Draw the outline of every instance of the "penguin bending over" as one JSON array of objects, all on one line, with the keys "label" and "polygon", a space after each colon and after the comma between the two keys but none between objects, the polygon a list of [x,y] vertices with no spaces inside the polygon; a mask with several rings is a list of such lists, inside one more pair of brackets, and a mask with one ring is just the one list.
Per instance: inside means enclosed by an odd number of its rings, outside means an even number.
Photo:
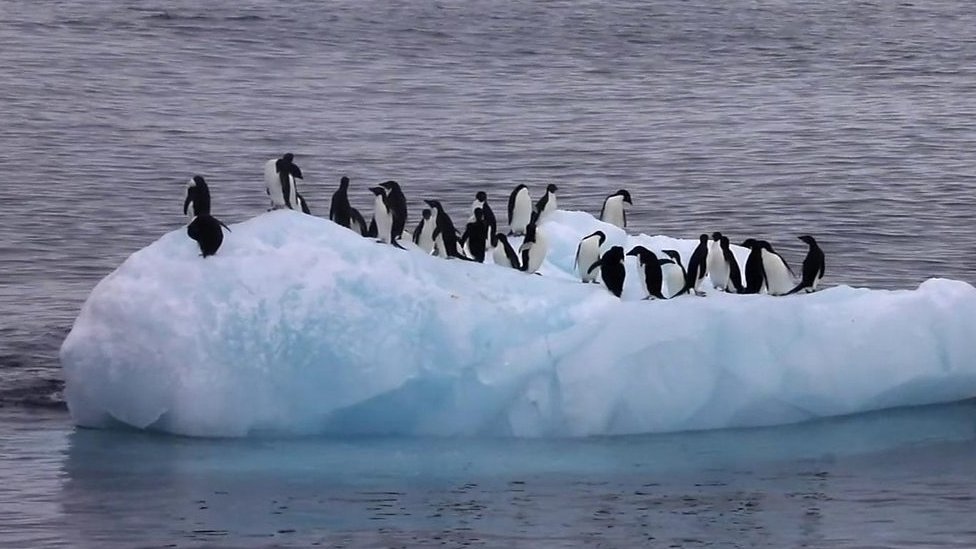
[{"label": "penguin bending over", "polygon": [[494,213],[487,201],[487,194],[483,191],[478,191],[471,208],[472,212],[468,222],[475,220],[475,210],[481,208],[485,222],[488,228],[488,238],[490,239],[489,246],[494,247],[496,243],[495,237],[497,233],[497,221]]},{"label": "penguin bending over", "polygon": [[462,254],[458,249],[457,231],[450,217],[444,210],[439,201],[435,200],[425,200],[425,202],[431,209],[435,225],[434,231],[432,236],[435,243],[435,248],[439,248],[447,258],[456,258],[464,260],[471,260]]},{"label": "penguin bending over", "polygon": [[493,252],[493,260],[496,265],[506,266],[518,270],[522,270],[521,264],[518,255],[513,248],[504,234],[499,232],[495,236],[495,246]]},{"label": "penguin bending over", "polygon": [[680,255],[676,250],[661,250],[670,258],[670,262],[661,264],[663,278],[670,294],[669,299],[677,297],[689,291],[687,283],[688,276],[681,259]]},{"label": "penguin bending over", "polygon": [[531,273],[536,273],[541,266],[545,258],[548,251],[548,243],[543,233],[538,229],[537,222],[537,215],[533,214],[531,218],[531,222],[527,225],[525,237],[519,251],[521,255],[521,268],[524,272]]},{"label": "penguin bending over", "polygon": [[622,294],[626,272],[624,261],[624,251],[622,246],[612,246],[601,256],[599,260],[589,267],[588,272],[593,272],[598,266],[601,270],[601,277],[605,285],[609,291],[619,298]]},{"label": "penguin bending over", "polygon": [[703,295],[699,288],[699,284],[706,274],[706,260],[708,252],[708,244],[709,238],[707,234],[701,234],[699,240],[699,244],[692,254],[688,263],[686,284],[691,292],[692,290],[695,295]]},{"label": "penguin bending over", "polygon": [[537,222],[541,222],[553,212],[557,210],[556,192],[559,188],[554,184],[549,184],[547,185],[545,194],[538,201],[535,208],[538,218]]},{"label": "penguin bending over", "polygon": [[750,253],[746,261],[744,274],[745,276],[745,287],[738,293],[747,294],[757,294],[761,292],[766,284],[766,275],[763,264],[762,247],[757,240],[751,238],[744,241],[740,246],[750,248]]},{"label": "penguin bending over", "polygon": [[765,273],[767,288],[767,292],[771,295],[786,295],[794,285],[793,273],[786,261],[774,250],[768,241],[762,240],[759,243],[762,249],[763,268]]},{"label": "penguin bending over", "polygon": [[187,182],[186,193],[183,209],[183,213],[188,216],[191,221],[196,216],[205,214],[210,215],[211,199],[208,186],[203,177],[196,174]]},{"label": "penguin bending over", "polygon": [[460,239],[459,245],[463,248],[466,244],[470,253],[470,257],[475,261],[483,263],[486,255],[486,247],[488,240],[488,227],[483,212],[479,207],[474,210],[475,216],[475,220],[466,224],[466,228]]},{"label": "penguin bending over", "polygon": [[814,237],[807,235],[797,237],[809,245],[809,249],[802,265],[801,282],[785,295],[793,294],[801,290],[808,292],[815,292],[825,273],[825,256]]},{"label": "penguin bending over", "polygon": [[508,217],[510,229],[509,235],[521,235],[525,234],[527,225],[531,222],[531,216],[533,208],[532,202],[527,187],[523,184],[519,184],[512,192],[509,198],[508,207]]},{"label": "penguin bending over", "polygon": [[435,228],[435,223],[431,218],[431,210],[427,208],[422,210],[422,217],[414,231],[412,237],[414,243],[427,254],[431,254],[434,249],[434,242],[433,235]]},{"label": "penguin bending over", "polygon": [[582,283],[598,283],[600,275],[599,269],[592,271],[587,271],[588,267],[599,260],[600,256],[600,250],[606,239],[605,234],[599,230],[581,239],[577,248],[574,265],[581,278]]},{"label": "penguin bending over", "polygon": [[392,228],[392,236],[393,240],[397,240],[401,239],[407,220],[407,202],[404,194],[399,184],[396,181],[390,180],[379,185],[385,189],[393,219]]},{"label": "penguin bending over", "polygon": [[622,229],[626,229],[627,223],[624,203],[632,205],[631,196],[627,190],[621,189],[606,198],[601,209],[600,218],[601,221],[612,224]]},{"label": "penguin bending over", "polygon": [[188,184],[184,208],[185,213],[193,212],[195,215],[187,226],[187,233],[189,237],[198,243],[203,258],[216,254],[223,241],[222,227],[230,230],[226,225],[211,215],[210,209],[211,205],[209,190],[202,176],[194,176]]},{"label": "penguin bending over", "polygon": [[[628,256],[637,256],[640,269],[638,270],[642,285],[645,289],[648,295],[645,299],[655,298],[660,299],[666,299],[662,293],[661,289],[663,280],[663,275],[660,262],[657,256],[653,252],[642,246],[636,246],[627,253]],[[671,259],[661,260],[669,263],[673,263]]]}]

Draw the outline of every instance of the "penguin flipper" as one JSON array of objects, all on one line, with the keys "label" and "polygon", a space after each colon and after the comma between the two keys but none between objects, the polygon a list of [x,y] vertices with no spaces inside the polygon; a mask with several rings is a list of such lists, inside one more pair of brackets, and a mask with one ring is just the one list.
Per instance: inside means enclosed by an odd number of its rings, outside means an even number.
[{"label": "penguin flipper", "polygon": [[591,273],[598,267],[602,264],[602,260],[598,260],[591,265],[587,271],[587,275]]}]

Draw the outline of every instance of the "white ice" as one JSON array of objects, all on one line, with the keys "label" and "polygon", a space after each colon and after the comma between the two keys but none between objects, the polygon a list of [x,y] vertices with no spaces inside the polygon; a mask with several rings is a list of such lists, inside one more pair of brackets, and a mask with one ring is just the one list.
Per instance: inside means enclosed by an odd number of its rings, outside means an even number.
[{"label": "white ice", "polygon": [[[891,407],[953,401],[976,396],[976,289],[964,282],[932,279],[915,290],[885,291],[838,286],[807,295],[787,296],[709,294],[643,302],[633,257],[628,258],[628,281],[622,302],[597,284],[580,284],[572,266],[578,240],[599,228],[608,235],[604,246],[641,244],[656,252],[673,247],[687,260],[697,241],[643,236],[633,237],[582,212],[557,211],[540,226],[549,240],[549,255],[539,277],[498,266],[443,259],[378,243],[322,219],[284,209],[233,226],[217,256],[204,259],[181,227],[134,254],[94,288],[61,349],[68,404],[75,422],[85,426],[129,426],[197,436],[389,433],[427,435],[577,436],[660,432],[780,424]],[[746,250],[735,249],[742,265]]]}]

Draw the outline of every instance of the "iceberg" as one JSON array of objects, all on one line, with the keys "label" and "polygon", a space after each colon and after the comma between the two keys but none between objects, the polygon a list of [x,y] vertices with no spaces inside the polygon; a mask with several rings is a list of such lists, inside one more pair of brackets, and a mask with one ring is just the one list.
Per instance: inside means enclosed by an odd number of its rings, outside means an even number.
[{"label": "iceberg", "polygon": [[[963,282],[932,278],[913,290],[876,290],[839,286],[813,293],[781,297],[713,293],[645,302],[631,256],[623,299],[614,298],[602,285],[579,283],[573,266],[579,238],[600,228],[608,237],[604,246],[641,244],[652,250],[677,249],[686,261],[697,241],[628,234],[583,212],[556,211],[541,225],[550,247],[539,277],[495,265],[443,259],[374,242],[324,219],[285,210],[270,212],[233,226],[217,255],[204,259],[181,227],[133,254],[94,288],[61,348],[68,406],[78,426],[127,427],[194,436],[345,435],[371,434],[560,437],[654,433],[781,424],[895,407],[955,401],[976,397],[976,289]],[[734,249],[742,265],[747,251]]]}]

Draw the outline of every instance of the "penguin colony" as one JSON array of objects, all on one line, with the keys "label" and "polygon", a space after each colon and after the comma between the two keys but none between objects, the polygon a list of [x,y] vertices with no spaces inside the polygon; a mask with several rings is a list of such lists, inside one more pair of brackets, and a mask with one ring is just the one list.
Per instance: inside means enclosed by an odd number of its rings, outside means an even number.
[{"label": "penguin colony", "polygon": [[[481,262],[490,254],[495,264],[529,273],[537,273],[546,257],[548,246],[541,223],[557,209],[557,186],[549,183],[543,196],[534,205],[527,186],[519,184],[510,194],[507,207],[508,235],[499,230],[496,217],[483,190],[477,193],[468,219],[460,232],[438,200],[426,200],[419,222],[411,233],[405,233],[408,215],[406,198],[398,182],[390,180],[369,189],[374,197],[372,217],[368,224],[362,213],[350,204],[348,193],[350,182],[349,177],[342,177],[331,201],[328,219],[365,237],[403,249],[400,243],[405,237],[426,253],[450,259]],[[715,289],[729,293],[783,295],[816,291],[825,273],[825,256],[814,237],[806,235],[797,237],[809,246],[798,284],[791,268],[768,241],[750,238],[740,244],[750,252],[741,267],[730,249],[730,239],[718,232],[700,235],[698,245],[685,263],[676,250],[661,250],[662,257],[642,245],[625,252],[621,246],[604,247],[606,236],[601,230],[582,238],[577,248],[575,265],[582,283],[602,283],[614,296],[621,297],[626,274],[625,259],[630,256],[636,257],[639,268],[637,272],[648,299],[669,299],[684,295],[703,295],[702,282],[707,275]],[[197,243],[204,258],[216,254],[223,242],[223,229],[230,229],[211,214],[211,200],[208,185],[202,176],[192,176],[187,185],[183,213],[190,218],[186,234]],[[303,176],[291,153],[264,163],[265,191],[271,202],[271,210],[292,209],[311,214],[307,203],[298,190],[297,183]],[[626,205],[634,205],[628,190],[619,190],[604,199],[600,220],[626,230]],[[524,236],[518,251],[509,243],[508,236]]]}]

